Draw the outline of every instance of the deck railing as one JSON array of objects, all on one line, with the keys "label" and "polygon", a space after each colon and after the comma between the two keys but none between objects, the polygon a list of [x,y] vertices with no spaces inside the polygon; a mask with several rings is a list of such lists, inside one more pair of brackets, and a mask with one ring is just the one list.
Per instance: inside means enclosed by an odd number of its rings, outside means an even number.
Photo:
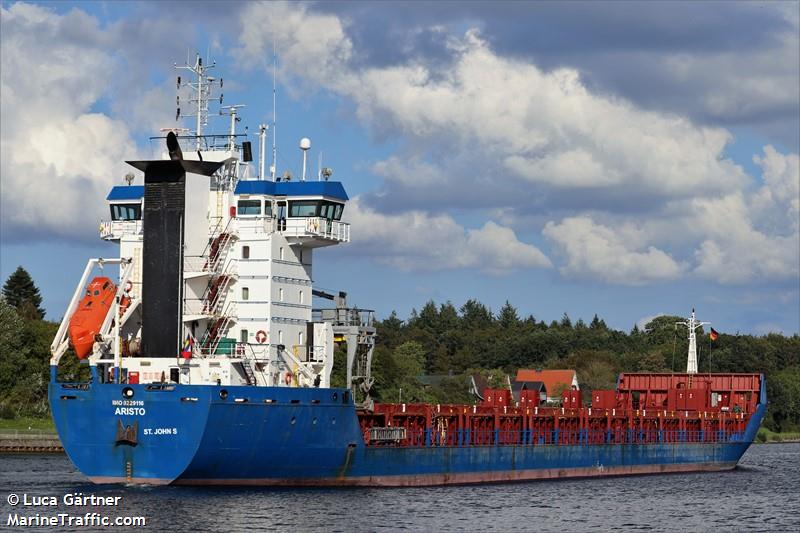
[{"label": "deck railing", "polygon": [[418,446],[533,446],[556,445],[591,445],[624,444],[629,445],[689,443],[716,443],[743,442],[744,433],[722,430],[707,431],[627,430],[524,430],[483,430],[459,429],[455,430],[439,429],[405,428],[405,439],[392,441],[375,438],[371,427],[364,434],[366,445],[411,447]]}]

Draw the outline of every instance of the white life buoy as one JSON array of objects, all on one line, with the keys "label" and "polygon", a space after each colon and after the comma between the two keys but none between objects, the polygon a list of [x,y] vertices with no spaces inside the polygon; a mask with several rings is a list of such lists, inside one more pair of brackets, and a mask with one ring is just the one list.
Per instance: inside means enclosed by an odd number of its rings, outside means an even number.
[{"label": "white life buoy", "polygon": [[262,344],[266,342],[267,340],[267,335],[265,331],[263,330],[259,330],[256,334],[255,338],[257,342]]}]

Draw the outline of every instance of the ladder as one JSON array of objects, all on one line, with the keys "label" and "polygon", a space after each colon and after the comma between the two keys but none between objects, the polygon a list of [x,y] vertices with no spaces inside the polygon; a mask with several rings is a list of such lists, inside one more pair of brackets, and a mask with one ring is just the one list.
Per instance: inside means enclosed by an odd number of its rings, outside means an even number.
[{"label": "ladder", "polygon": [[256,377],[248,359],[243,359],[241,362],[243,369],[244,369],[248,385],[256,385]]}]

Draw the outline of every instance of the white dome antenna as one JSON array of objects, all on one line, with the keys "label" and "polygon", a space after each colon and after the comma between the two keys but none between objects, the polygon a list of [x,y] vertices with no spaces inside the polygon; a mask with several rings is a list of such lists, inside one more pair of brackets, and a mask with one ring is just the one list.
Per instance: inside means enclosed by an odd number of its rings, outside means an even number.
[{"label": "white dome antenna", "polygon": [[311,146],[311,139],[305,137],[300,140],[299,146],[303,153],[302,177],[301,178],[304,182],[306,178],[307,160],[307,153]]}]

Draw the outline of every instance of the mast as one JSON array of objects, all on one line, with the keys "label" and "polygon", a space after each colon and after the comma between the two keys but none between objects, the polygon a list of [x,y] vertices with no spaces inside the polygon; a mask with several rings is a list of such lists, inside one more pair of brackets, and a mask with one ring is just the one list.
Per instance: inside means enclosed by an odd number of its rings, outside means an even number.
[{"label": "mast", "polygon": [[231,119],[230,125],[228,150],[233,151],[236,149],[235,139],[236,135],[236,123],[242,120],[238,115],[238,108],[246,107],[244,104],[237,104],[239,105],[224,106],[220,108],[220,115],[229,115]]},{"label": "mast", "polygon": [[690,318],[686,321],[676,322],[676,325],[686,326],[688,328],[689,338],[688,336],[689,343],[686,372],[689,374],[696,374],[698,371],[697,350],[696,343],[696,330],[705,325],[711,324],[708,322],[701,322],[696,320],[695,313],[695,309],[693,308]]},{"label": "mast", "polygon": [[[202,147],[202,141],[203,127],[208,124],[208,105],[211,95],[213,84],[215,78],[207,76],[207,72],[215,67],[215,61],[210,65],[204,65],[202,57],[197,53],[194,65],[189,65],[188,62],[183,66],[173,65],[177,69],[187,70],[195,75],[196,81],[185,82],[184,85],[188,85],[193,92],[192,96],[188,101],[196,108],[193,114],[182,114],[180,106],[180,97],[178,96],[177,102],[178,106],[176,115],[176,119],[194,117],[196,125],[195,133],[196,137],[196,149],[199,151]],[[182,85],[180,76],[178,76],[177,83],[178,91]],[[224,97],[220,94],[220,106]],[[224,80],[220,79],[220,89],[222,86]]]}]

